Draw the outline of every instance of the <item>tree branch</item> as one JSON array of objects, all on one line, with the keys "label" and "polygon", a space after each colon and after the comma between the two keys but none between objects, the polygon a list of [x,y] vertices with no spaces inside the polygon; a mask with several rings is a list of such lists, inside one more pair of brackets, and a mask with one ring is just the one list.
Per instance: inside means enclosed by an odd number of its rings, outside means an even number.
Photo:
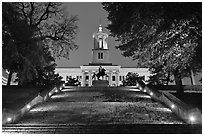
[{"label": "tree branch", "polygon": [[25,18],[27,18],[27,15],[24,10],[25,10],[25,7],[23,2],[21,2],[22,7],[21,10],[22,11]]},{"label": "tree branch", "polygon": [[32,17],[34,9],[34,2],[30,2],[31,8],[29,15],[30,25],[31,27],[32,25]]},{"label": "tree branch", "polygon": [[48,15],[50,11],[49,10],[50,5],[51,7],[51,2],[49,2],[44,13],[42,14],[39,20],[35,25],[36,26],[37,26],[44,20],[48,19]]}]

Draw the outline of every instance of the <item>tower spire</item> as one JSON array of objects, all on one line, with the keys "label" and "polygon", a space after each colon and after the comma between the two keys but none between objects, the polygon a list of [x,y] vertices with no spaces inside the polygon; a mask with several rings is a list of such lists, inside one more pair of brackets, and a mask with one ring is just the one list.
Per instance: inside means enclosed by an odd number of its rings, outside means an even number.
[{"label": "tower spire", "polygon": [[102,32],[102,28],[101,21],[101,15],[99,18],[99,30],[98,28],[99,32]]}]

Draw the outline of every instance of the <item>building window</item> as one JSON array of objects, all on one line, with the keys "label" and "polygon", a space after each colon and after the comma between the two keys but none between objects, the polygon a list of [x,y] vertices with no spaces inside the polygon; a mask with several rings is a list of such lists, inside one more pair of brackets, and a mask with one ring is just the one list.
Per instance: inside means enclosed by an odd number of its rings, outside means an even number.
[{"label": "building window", "polygon": [[85,86],[89,86],[89,84],[85,84]]},{"label": "building window", "polygon": [[89,76],[85,76],[87,77],[84,79],[89,80]]},{"label": "building window", "polygon": [[112,76],[112,81],[115,81],[115,76]]},{"label": "building window", "polygon": [[122,81],[122,76],[119,76],[119,81]]},{"label": "building window", "polygon": [[98,53],[98,59],[103,59],[103,53],[99,52],[101,53]]},{"label": "building window", "polygon": [[82,76],[78,76],[80,77],[81,80],[82,78]]},{"label": "building window", "polygon": [[103,59],[103,53],[101,53],[101,59]]}]

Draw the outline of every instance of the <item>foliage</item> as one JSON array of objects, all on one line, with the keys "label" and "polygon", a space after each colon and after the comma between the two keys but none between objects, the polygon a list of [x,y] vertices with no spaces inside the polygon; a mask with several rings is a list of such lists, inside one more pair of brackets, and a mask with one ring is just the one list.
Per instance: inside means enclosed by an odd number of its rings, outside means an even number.
[{"label": "foliage", "polygon": [[116,48],[121,50],[123,55],[126,57],[132,57],[134,60],[138,58],[139,66],[142,67],[148,67],[154,76],[156,74],[162,81],[165,76],[164,80],[169,80],[167,75],[174,75],[176,83],[181,85],[181,78],[187,75],[191,69],[195,72],[201,71],[202,58],[202,50],[201,52],[202,46],[201,42],[202,36],[202,9],[202,3],[186,3],[178,2],[176,3],[103,3],[103,7],[109,13],[108,18],[111,22],[107,27],[110,31],[112,35],[116,37],[122,43]]},{"label": "foliage", "polygon": [[39,76],[38,77],[33,79],[31,83],[31,84],[39,86],[46,85],[52,85],[56,84],[60,82],[62,78],[62,77],[58,75],[60,74],[55,74],[54,69],[55,69],[55,65],[57,64],[53,63],[52,65],[47,66],[43,69],[38,69]]},{"label": "foliage", "polygon": [[27,81],[31,80],[33,77],[37,76],[36,66],[41,66],[44,62],[44,60],[41,54],[43,53],[42,50],[42,46],[38,43],[35,42],[32,38],[34,31],[31,30],[26,21],[21,19],[19,14],[13,4],[7,3],[3,3],[2,25],[2,36],[3,40],[2,45],[3,43],[2,50],[2,65],[4,69],[8,69],[10,72],[9,76],[11,77],[11,76],[13,72],[17,72],[19,76],[20,80],[20,82]]},{"label": "foliage", "polygon": [[78,79],[73,78],[69,77],[68,82],[64,85],[71,86],[79,86],[81,84]]},{"label": "foliage", "polygon": [[62,3],[48,2],[21,2],[16,4],[18,10],[21,15],[22,19],[25,19],[30,27],[35,29],[35,32],[34,39],[38,41],[41,41],[52,49],[52,54],[53,52],[54,57],[64,57],[68,59],[69,55],[68,56],[69,50],[77,49],[78,46],[75,44],[75,40],[77,35],[78,29],[77,22],[79,17],[71,15],[70,17],[68,12],[67,12],[65,7],[63,7]]},{"label": "foliage", "polygon": [[[73,16],[69,17],[63,8],[61,3],[35,3],[31,2],[19,3],[5,3],[5,1],[2,5],[2,38],[3,42],[2,51],[2,64],[3,68],[10,71],[9,77],[11,77],[12,73],[15,72],[17,73],[19,80],[19,84],[26,84],[32,81],[37,81],[36,79],[43,78],[42,73],[47,74],[51,77],[45,78],[51,80],[59,78],[54,73],[54,57],[63,57],[68,58],[69,50],[77,49],[77,46],[74,42],[78,30],[77,21],[78,21],[77,16]],[[52,67],[49,72],[46,69]],[[47,73],[52,73],[50,75]],[[8,85],[10,83],[8,80]]]},{"label": "foliage", "polygon": [[144,80],[144,77],[143,76],[139,76],[139,74],[137,73],[128,72],[128,74],[126,76],[125,80],[122,81],[122,86],[136,86],[136,81],[140,80]]}]

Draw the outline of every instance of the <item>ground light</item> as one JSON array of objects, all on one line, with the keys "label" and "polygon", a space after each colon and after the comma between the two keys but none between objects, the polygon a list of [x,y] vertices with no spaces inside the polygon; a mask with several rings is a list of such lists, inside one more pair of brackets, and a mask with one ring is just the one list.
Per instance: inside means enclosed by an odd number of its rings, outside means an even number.
[{"label": "ground light", "polygon": [[195,116],[191,115],[190,117],[189,115],[189,119],[191,123],[194,123],[196,119]]},{"label": "ground light", "polygon": [[171,108],[174,109],[175,107],[174,103],[173,105],[172,103]]},{"label": "ground light", "polygon": [[49,93],[49,96],[51,96],[51,93]]},{"label": "ground light", "polygon": [[28,110],[29,109],[32,107],[29,105],[26,106]]},{"label": "ground light", "polygon": [[144,88],[140,87],[138,88],[141,90]]},{"label": "ground light", "polygon": [[55,92],[57,93],[58,91],[56,88]]},{"label": "ground light", "polygon": [[143,92],[147,92],[145,88],[143,91]]},{"label": "ground light", "polygon": [[136,83],[136,87],[139,87],[139,85],[140,84]]},{"label": "ground light", "polygon": [[153,94],[154,93],[150,92],[150,96],[153,96]]},{"label": "ground light", "polygon": [[9,122],[13,119],[10,117],[8,117],[7,120]]}]

